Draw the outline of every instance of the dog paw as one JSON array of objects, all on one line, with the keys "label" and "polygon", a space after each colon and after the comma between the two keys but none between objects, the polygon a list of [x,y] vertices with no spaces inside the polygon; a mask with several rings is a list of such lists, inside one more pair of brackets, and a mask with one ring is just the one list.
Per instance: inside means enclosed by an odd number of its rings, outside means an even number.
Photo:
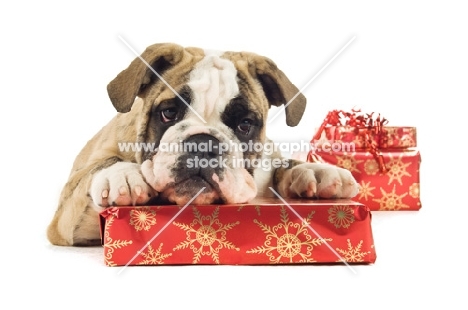
[{"label": "dog paw", "polygon": [[278,186],[279,194],[285,197],[324,198],[351,198],[357,195],[359,191],[359,186],[352,175],[348,170],[328,164],[318,163],[304,163],[296,166],[291,169],[285,171],[284,175]]},{"label": "dog paw", "polygon": [[141,173],[140,166],[135,163],[123,162],[119,162],[98,172],[93,177],[90,190],[90,194],[96,210],[101,211],[105,208],[111,206],[140,205],[144,204],[157,194],[146,182]]}]

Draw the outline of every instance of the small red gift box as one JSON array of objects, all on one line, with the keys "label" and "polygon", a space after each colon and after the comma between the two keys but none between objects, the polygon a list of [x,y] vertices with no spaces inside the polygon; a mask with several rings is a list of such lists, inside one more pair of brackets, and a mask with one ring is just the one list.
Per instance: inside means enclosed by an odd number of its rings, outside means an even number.
[{"label": "small red gift box", "polygon": [[[371,132],[371,138],[376,144],[378,149],[383,150],[393,150],[413,148],[417,146],[416,135],[416,127],[406,127],[384,126],[380,132]],[[368,149],[367,144],[369,142],[364,139],[367,133],[368,128],[357,128],[353,126],[328,126],[323,129],[326,141],[332,141],[335,143],[354,143],[355,149],[364,150]]]},{"label": "small red gift box", "polygon": [[420,153],[416,147],[416,127],[385,127],[387,121],[379,116],[375,118],[372,114],[361,115],[356,110],[349,113],[341,111],[332,111],[328,115],[312,140],[313,150],[307,155],[307,162],[324,162],[348,169],[360,185],[360,192],[353,199],[369,207],[370,210],[417,210],[421,209],[419,173],[421,160]]},{"label": "small red gift box", "polygon": [[277,199],[263,199],[240,205],[190,205],[186,207],[171,205],[165,206],[111,207],[100,213],[101,221],[102,241],[104,250],[105,264],[111,266],[146,265],[214,264],[237,265],[325,263],[375,263],[376,257],[371,228],[371,215],[369,209],[362,204],[347,200],[289,200],[285,203]]}]

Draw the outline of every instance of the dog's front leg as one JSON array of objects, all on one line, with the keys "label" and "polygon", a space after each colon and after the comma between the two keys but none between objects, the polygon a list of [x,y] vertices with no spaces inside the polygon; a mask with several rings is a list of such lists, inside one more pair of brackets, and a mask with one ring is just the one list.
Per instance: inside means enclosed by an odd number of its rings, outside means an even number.
[{"label": "dog's front leg", "polygon": [[354,178],[348,170],[328,164],[322,163],[306,163],[295,160],[289,160],[289,166],[277,168],[274,174],[274,185],[279,194],[283,197],[289,197],[293,198],[297,197],[312,198],[351,198],[357,195],[359,187]]},{"label": "dog's front leg", "polygon": [[99,162],[101,164],[91,165],[73,171],[61,194],[58,208],[52,221],[47,230],[48,239],[52,244],[68,246],[73,245],[96,245],[100,243],[99,219],[98,213],[111,205],[122,205],[143,204],[156,194],[152,188],[148,186],[140,172],[140,165],[129,162],[119,162],[119,158],[110,158]]}]

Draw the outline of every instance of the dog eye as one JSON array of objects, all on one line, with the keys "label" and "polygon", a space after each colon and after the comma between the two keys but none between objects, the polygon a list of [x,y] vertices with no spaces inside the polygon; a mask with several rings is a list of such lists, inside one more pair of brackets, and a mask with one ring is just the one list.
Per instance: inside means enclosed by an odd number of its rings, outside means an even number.
[{"label": "dog eye", "polygon": [[177,120],[177,109],[175,108],[169,108],[162,110],[160,113],[161,117],[161,121],[164,123]]},{"label": "dog eye", "polygon": [[237,128],[238,132],[242,134],[247,135],[249,134],[253,125],[253,120],[246,118],[242,120],[241,121]]}]

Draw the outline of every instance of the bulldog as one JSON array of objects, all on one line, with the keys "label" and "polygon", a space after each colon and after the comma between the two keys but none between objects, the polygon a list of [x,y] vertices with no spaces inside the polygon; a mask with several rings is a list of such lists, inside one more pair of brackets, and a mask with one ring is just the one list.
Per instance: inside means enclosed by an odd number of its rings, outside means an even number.
[{"label": "bulldog", "polygon": [[157,203],[181,205],[188,204],[226,204],[245,203],[258,196],[273,196],[272,188],[283,197],[326,198],[351,198],[358,193],[358,185],[349,171],[328,164],[308,163],[282,158],[279,151],[267,152],[261,146],[271,142],[266,136],[266,122],[270,106],[283,107],[287,126],[297,126],[304,112],[307,100],[271,59],[249,52],[218,52],[194,48],[185,48],[175,44],[156,44],[149,47],[109,83],[107,89],[111,102],[119,113],[89,141],[75,159],[69,178],[61,193],[58,208],[47,230],[48,239],[53,245],[80,246],[100,244],[99,218],[98,213],[110,206],[141,205]]}]

